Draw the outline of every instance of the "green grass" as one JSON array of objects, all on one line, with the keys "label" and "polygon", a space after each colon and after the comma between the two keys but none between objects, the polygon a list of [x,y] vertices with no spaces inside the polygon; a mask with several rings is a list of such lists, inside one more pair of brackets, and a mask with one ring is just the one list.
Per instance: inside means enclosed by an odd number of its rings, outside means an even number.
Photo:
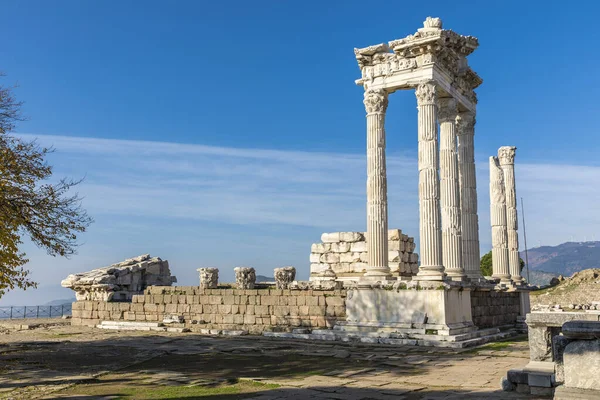
[{"label": "green grass", "polygon": [[260,382],[248,380],[242,380],[232,384],[224,383],[217,386],[165,386],[142,384],[144,383],[129,382],[126,384],[113,384],[100,380],[96,383],[80,384],[60,392],[61,395],[112,396],[118,396],[115,398],[120,400],[163,399],[200,399],[217,395],[223,399],[227,398],[234,399],[239,398],[239,395],[261,391],[266,391],[278,388],[278,384],[268,384]]}]

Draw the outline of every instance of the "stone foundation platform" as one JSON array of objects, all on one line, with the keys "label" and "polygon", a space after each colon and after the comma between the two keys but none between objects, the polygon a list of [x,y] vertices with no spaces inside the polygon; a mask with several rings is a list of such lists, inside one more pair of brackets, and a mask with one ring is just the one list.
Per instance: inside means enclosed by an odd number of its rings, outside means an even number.
[{"label": "stone foundation platform", "polygon": [[[342,287],[340,282],[327,285],[317,282],[294,282],[289,289],[276,289],[272,286],[259,286],[253,289],[240,289],[224,286],[214,289],[199,287],[148,287],[143,294],[132,296],[132,302],[77,301],[73,305],[72,324],[94,326],[104,329],[141,330],[151,331],[172,328],[204,334],[239,334],[262,335],[272,337],[397,345],[407,345],[461,348],[506,338],[517,333],[520,311],[516,310],[515,299],[529,293],[496,292],[458,284],[415,282],[411,283],[399,282],[361,286]],[[473,310],[481,310],[482,304],[500,313],[509,308],[515,316],[511,321],[505,318],[491,319],[499,325],[479,327],[474,323]]]}]

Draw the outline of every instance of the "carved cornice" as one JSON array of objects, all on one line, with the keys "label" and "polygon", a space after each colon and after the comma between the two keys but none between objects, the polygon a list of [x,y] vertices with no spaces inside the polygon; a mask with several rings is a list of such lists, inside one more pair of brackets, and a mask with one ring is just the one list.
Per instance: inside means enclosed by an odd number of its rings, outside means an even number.
[{"label": "carved cornice", "polygon": [[517,147],[513,146],[503,146],[498,149],[498,158],[500,162],[500,165],[514,165],[514,161]]},{"label": "carved cornice", "polygon": [[457,103],[455,99],[451,97],[446,97],[444,98],[438,98],[437,100],[438,108],[438,112],[437,116],[440,123],[444,122],[455,121],[457,116],[458,111],[457,107]]},{"label": "carved cornice", "polygon": [[474,135],[474,127],[476,122],[474,114],[470,112],[462,112],[457,114],[456,121],[456,132],[458,136],[465,135]]},{"label": "carved cornice", "polygon": [[377,113],[385,113],[388,105],[388,93],[383,90],[376,90],[370,89],[364,92],[364,103],[366,110],[368,114]]},{"label": "carved cornice", "polygon": [[436,104],[436,84],[432,81],[427,81],[429,82],[424,82],[417,85],[415,92],[417,98],[417,102],[418,106]]}]

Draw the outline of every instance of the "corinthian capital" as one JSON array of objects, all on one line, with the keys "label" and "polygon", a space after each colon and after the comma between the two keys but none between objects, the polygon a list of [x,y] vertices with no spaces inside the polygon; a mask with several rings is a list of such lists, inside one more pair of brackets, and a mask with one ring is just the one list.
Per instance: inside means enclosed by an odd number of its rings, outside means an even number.
[{"label": "corinthian capital", "polygon": [[513,146],[503,146],[498,149],[498,158],[500,162],[500,165],[512,165],[514,164],[514,160],[517,148]]},{"label": "corinthian capital", "polygon": [[449,97],[447,98],[437,98],[438,110],[438,114],[437,114],[439,122],[450,122],[450,121],[454,122],[458,113],[456,99]]},{"label": "corinthian capital", "polygon": [[366,110],[368,114],[375,113],[383,113],[386,111],[388,104],[388,94],[386,91],[379,89],[381,90],[368,89],[364,94],[364,103]]},{"label": "corinthian capital", "polygon": [[476,122],[474,113],[468,112],[462,112],[457,114],[456,121],[456,127],[457,135],[468,135],[466,134],[473,135],[474,133],[474,126]]},{"label": "corinthian capital", "polygon": [[419,106],[424,105],[429,105],[434,104],[435,106],[436,100],[436,84],[432,81],[428,81],[430,82],[425,82],[418,85],[415,92],[417,98],[417,102]]}]

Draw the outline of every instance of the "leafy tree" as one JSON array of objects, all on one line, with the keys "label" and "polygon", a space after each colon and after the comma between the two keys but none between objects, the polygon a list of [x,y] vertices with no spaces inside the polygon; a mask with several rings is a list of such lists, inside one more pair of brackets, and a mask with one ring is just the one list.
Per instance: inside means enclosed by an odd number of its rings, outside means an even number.
[{"label": "leafy tree", "polygon": [[481,272],[483,276],[491,276],[493,272],[492,267],[492,251],[490,251],[484,255],[481,259],[480,262],[480,266]]},{"label": "leafy tree", "polygon": [[13,95],[11,87],[0,86],[0,297],[9,289],[36,287],[36,283],[28,279],[29,271],[23,267],[28,261],[25,253],[19,250],[25,236],[38,246],[46,250],[49,255],[69,257],[77,251],[77,234],[85,231],[92,221],[80,204],[81,200],[77,194],[69,195],[68,191],[82,181],[62,179],[55,183],[47,182],[52,176],[52,167],[46,163],[45,158],[53,149],[39,146],[35,141],[27,141],[10,134],[17,122],[23,120],[21,110],[22,102],[17,101]]},{"label": "leafy tree", "polygon": [[[481,272],[483,276],[490,276],[493,274],[492,259],[492,252],[491,250],[483,256],[481,258],[480,262],[480,266]],[[522,271],[525,265],[525,263],[522,258],[519,258],[520,270],[521,271]]]}]

